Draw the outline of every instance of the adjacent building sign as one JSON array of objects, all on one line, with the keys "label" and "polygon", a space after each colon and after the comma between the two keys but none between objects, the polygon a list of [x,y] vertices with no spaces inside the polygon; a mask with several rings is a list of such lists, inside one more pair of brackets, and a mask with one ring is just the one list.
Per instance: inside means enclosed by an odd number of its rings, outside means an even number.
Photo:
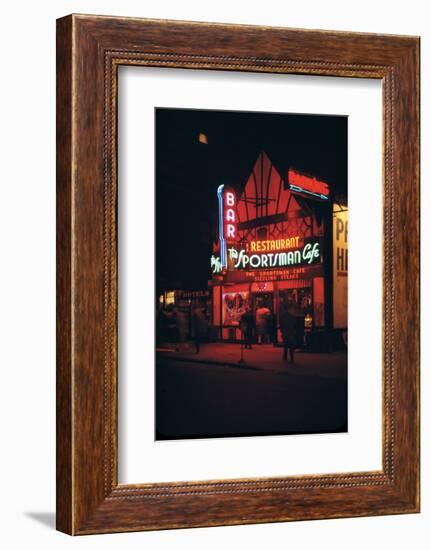
[{"label": "adjacent building sign", "polygon": [[333,320],[334,328],[347,328],[347,323],[348,281],[348,214],[347,209],[341,209],[337,206],[337,212],[334,206],[333,229]]}]

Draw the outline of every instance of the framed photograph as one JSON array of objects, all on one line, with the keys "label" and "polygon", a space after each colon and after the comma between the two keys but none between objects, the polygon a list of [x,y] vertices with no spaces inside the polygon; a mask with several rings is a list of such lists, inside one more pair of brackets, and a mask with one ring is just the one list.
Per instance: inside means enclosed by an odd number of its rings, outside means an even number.
[{"label": "framed photograph", "polygon": [[57,528],[70,535],[419,512],[419,39],[415,37],[92,16],[71,15],[57,20]]},{"label": "framed photograph", "polygon": [[[214,110],[155,108],[156,137],[156,267],[157,311],[156,322],[155,441],[198,438],[347,432],[347,261],[348,202],[347,197],[347,116],[289,114]],[[324,284],[333,273],[331,284]],[[292,168],[302,162],[301,169]]]}]

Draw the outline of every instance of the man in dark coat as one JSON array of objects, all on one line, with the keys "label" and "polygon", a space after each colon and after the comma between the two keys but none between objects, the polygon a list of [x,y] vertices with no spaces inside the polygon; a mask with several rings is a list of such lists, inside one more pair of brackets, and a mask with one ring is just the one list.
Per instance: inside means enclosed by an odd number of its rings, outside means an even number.
[{"label": "man in dark coat", "polygon": [[252,349],[252,343],[254,324],[254,317],[252,313],[248,307],[245,312],[240,319],[240,327],[243,334],[244,341],[244,345],[245,349]]},{"label": "man in dark coat", "polygon": [[199,353],[202,340],[203,340],[206,335],[207,329],[208,328],[207,321],[202,308],[195,306],[192,312],[192,333],[195,343],[196,349],[196,353]]},{"label": "man in dark coat", "polygon": [[288,350],[289,352],[291,364],[295,363],[294,362],[294,355],[296,344],[296,319],[293,314],[292,309],[285,305],[284,305],[280,313],[280,328],[282,336],[283,342],[283,360],[287,361]]}]

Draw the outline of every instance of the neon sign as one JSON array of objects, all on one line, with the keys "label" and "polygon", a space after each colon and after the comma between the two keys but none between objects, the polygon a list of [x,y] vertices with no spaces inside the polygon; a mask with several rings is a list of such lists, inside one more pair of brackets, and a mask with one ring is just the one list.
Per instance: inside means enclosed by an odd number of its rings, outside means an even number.
[{"label": "neon sign", "polygon": [[232,191],[228,190],[224,190],[224,225],[225,223],[224,232],[225,238],[228,243],[235,242],[237,237],[236,214],[236,199],[235,195]]},{"label": "neon sign", "polygon": [[250,255],[244,250],[237,251],[236,249],[232,248],[229,249],[230,258],[235,260],[234,269],[248,269],[277,268],[316,263],[320,260],[320,246],[318,241],[313,243],[307,243],[302,249],[286,252],[255,254]]},{"label": "neon sign", "polygon": [[[252,241],[246,244],[245,249],[238,250],[233,244],[228,249],[224,240],[226,263],[223,265],[221,258],[213,254],[210,261],[211,269],[214,274],[222,274],[228,265],[230,270],[245,270],[272,269],[315,264],[321,262],[321,251],[319,241],[313,241],[304,243],[304,238],[296,236],[270,240]],[[223,251],[222,240],[220,250]]]},{"label": "neon sign", "polygon": [[329,187],[327,183],[316,178],[304,175],[292,169],[288,169],[288,182],[290,190],[299,193],[312,196],[321,200],[328,200],[330,192]]},{"label": "neon sign", "polygon": [[213,255],[211,257],[210,264],[212,272],[217,274],[222,272],[222,264],[220,258]]},{"label": "neon sign", "polygon": [[294,248],[298,248],[301,244],[302,238],[298,236],[292,236],[294,237],[283,238],[272,240],[262,240],[252,241],[248,244],[247,242],[247,251],[256,252],[266,252],[273,251],[286,250]]},{"label": "neon sign", "polygon": [[217,259],[212,260],[212,268],[216,267],[215,271],[220,272],[223,268],[227,269],[227,244],[235,243],[237,236],[237,225],[236,202],[236,198],[235,193],[231,190],[225,189],[225,185],[220,185],[217,190],[219,209],[219,229],[220,251],[220,257],[219,264],[217,263]]}]

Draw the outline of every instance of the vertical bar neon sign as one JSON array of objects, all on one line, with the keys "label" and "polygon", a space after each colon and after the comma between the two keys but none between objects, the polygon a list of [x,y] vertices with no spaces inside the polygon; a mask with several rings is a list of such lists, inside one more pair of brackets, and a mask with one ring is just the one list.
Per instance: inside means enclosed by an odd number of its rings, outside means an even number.
[{"label": "vertical bar neon sign", "polygon": [[227,252],[227,244],[232,244],[236,242],[237,236],[237,231],[236,198],[235,194],[232,190],[226,189],[224,185],[220,185],[217,190],[218,201],[219,205],[219,229],[220,251],[220,260],[222,268],[228,269]]},{"label": "vertical bar neon sign", "polygon": [[232,191],[228,190],[224,190],[224,194],[225,202],[224,206],[225,208],[224,214],[225,222],[225,233],[224,231],[225,240],[229,243],[234,243],[236,240],[236,212],[235,195]]},{"label": "vertical bar neon sign", "polygon": [[223,197],[224,183],[218,187],[217,191],[219,210],[219,230],[220,252],[220,259],[222,268],[227,268],[227,252],[226,241],[224,235],[224,195]]}]

